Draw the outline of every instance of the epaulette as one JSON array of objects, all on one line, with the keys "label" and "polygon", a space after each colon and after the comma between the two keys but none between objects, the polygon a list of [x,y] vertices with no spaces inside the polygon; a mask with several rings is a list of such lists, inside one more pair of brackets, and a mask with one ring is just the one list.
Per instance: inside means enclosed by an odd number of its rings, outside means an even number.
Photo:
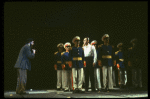
[{"label": "epaulette", "polygon": [[113,48],[114,48],[113,44],[112,47]]},{"label": "epaulette", "polygon": [[117,51],[116,50],[115,55],[117,55],[119,51]]},{"label": "epaulette", "polygon": [[133,48],[131,47],[127,49],[131,50]]},{"label": "epaulette", "polygon": [[72,50],[72,47],[69,47],[69,50]]},{"label": "epaulette", "polygon": [[55,55],[59,52],[58,51],[53,54]]},{"label": "epaulette", "polygon": [[99,47],[97,48],[102,47],[103,44],[97,46]]},{"label": "epaulette", "polygon": [[65,52],[62,52],[61,55],[62,56]]},{"label": "epaulette", "polygon": [[84,50],[83,46],[82,49]]}]

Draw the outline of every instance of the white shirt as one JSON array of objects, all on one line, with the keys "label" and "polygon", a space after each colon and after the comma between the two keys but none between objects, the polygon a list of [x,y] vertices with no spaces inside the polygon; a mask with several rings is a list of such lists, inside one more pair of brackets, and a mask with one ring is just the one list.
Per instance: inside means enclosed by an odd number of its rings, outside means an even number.
[{"label": "white shirt", "polygon": [[89,57],[94,55],[94,59],[93,60],[95,64],[97,60],[97,55],[95,47],[90,45],[89,43],[88,45],[83,47],[84,49],[84,57]]}]

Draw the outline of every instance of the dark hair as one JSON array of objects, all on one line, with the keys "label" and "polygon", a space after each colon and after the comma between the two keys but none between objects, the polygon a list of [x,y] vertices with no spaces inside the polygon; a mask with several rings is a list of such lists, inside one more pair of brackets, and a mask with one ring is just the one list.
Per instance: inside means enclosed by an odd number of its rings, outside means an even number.
[{"label": "dark hair", "polygon": [[26,44],[34,40],[32,38],[28,38],[26,41]]}]

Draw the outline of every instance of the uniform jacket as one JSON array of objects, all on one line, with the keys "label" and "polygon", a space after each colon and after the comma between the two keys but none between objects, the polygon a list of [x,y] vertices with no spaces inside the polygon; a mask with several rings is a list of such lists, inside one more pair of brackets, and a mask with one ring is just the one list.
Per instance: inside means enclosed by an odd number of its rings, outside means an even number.
[{"label": "uniform jacket", "polygon": [[116,59],[116,63],[120,65],[120,68],[125,68],[125,55],[123,54],[126,54],[122,51],[118,51],[116,52],[115,53]]},{"label": "uniform jacket", "polygon": [[54,64],[58,65],[57,66],[57,70],[62,70],[62,68],[61,63],[62,65],[61,58],[61,52],[58,52],[58,51],[54,53]]},{"label": "uniform jacket", "polygon": [[140,66],[139,67],[140,59],[139,61],[140,57],[139,52],[137,47],[132,48],[134,47],[132,47],[128,49],[128,61],[131,61],[132,67],[133,68],[139,68]]},{"label": "uniform jacket", "polygon": [[[85,60],[84,55],[84,51],[82,47],[71,47],[71,50],[68,52],[70,53],[69,56],[70,61],[72,61],[72,68],[83,68],[83,63]],[[82,58],[82,60],[74,60],[74,58]]]},{"label": "uniform jacket", "polygon": [[[111,45],[106,46],[106,45],[101,44],[98,48],[98,55],[97,56],[98,60],[101,60],[102,61],[102,65],[105,66],[113,66],[113,60],[115,60],[115,54]],[[111,58],[104,58],[107,56],[111,56]]]},{"label": "uniform jacket", "polygon": [[15,68],[27,69],[27,70],[31,71],[31,64],[30,59],[33,59],[35,56],[35,54],[31,52],[31,49],[29,45],[27,44],[25,45],[24,45],[21,49],[16,63],[14,67]]},{"label": "uniform jacket", "polygon": [[71,70],[71,67],[70,69],[68,62],[66,65],[66,62],[70,61],[69,58],[69,52],[62,52],[61,55],[62,55],[61,58],[62,64],[65,64],[65,70]]}]

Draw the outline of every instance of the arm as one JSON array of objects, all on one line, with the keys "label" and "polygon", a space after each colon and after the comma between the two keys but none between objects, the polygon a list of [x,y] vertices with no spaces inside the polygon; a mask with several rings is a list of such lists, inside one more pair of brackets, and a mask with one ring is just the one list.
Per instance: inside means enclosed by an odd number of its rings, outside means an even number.
[{"label": "arm", "polygon": [[112,46],[112,59],[114,63],[115,67],[116,65],[116,60],[114,48]]},{"label": "arm", "polygon": [[61,64],[63,71],[65,69],[65,65],[64,61],[65,63],[64,59],[64,55],[62,55],[61,58],[62,66]]},{"label": "arm", "polygon": [[96,64],[97,60],[97,55],[95,47],[93,47],[94,58],[93,62],[94,60],[94,64]]},{"label": "arm", "polygon": [[35,54],[31,52],[30,47],[26,46],[25,49],[27,58],[32,59],[35,57]]},{"label": "arm", "polygon": [[102,59],[101,48],[100,46],[98,49],[97,59],[98,61],[98,65],[101,66],[102,66],[102,62],[101,61]]}]

